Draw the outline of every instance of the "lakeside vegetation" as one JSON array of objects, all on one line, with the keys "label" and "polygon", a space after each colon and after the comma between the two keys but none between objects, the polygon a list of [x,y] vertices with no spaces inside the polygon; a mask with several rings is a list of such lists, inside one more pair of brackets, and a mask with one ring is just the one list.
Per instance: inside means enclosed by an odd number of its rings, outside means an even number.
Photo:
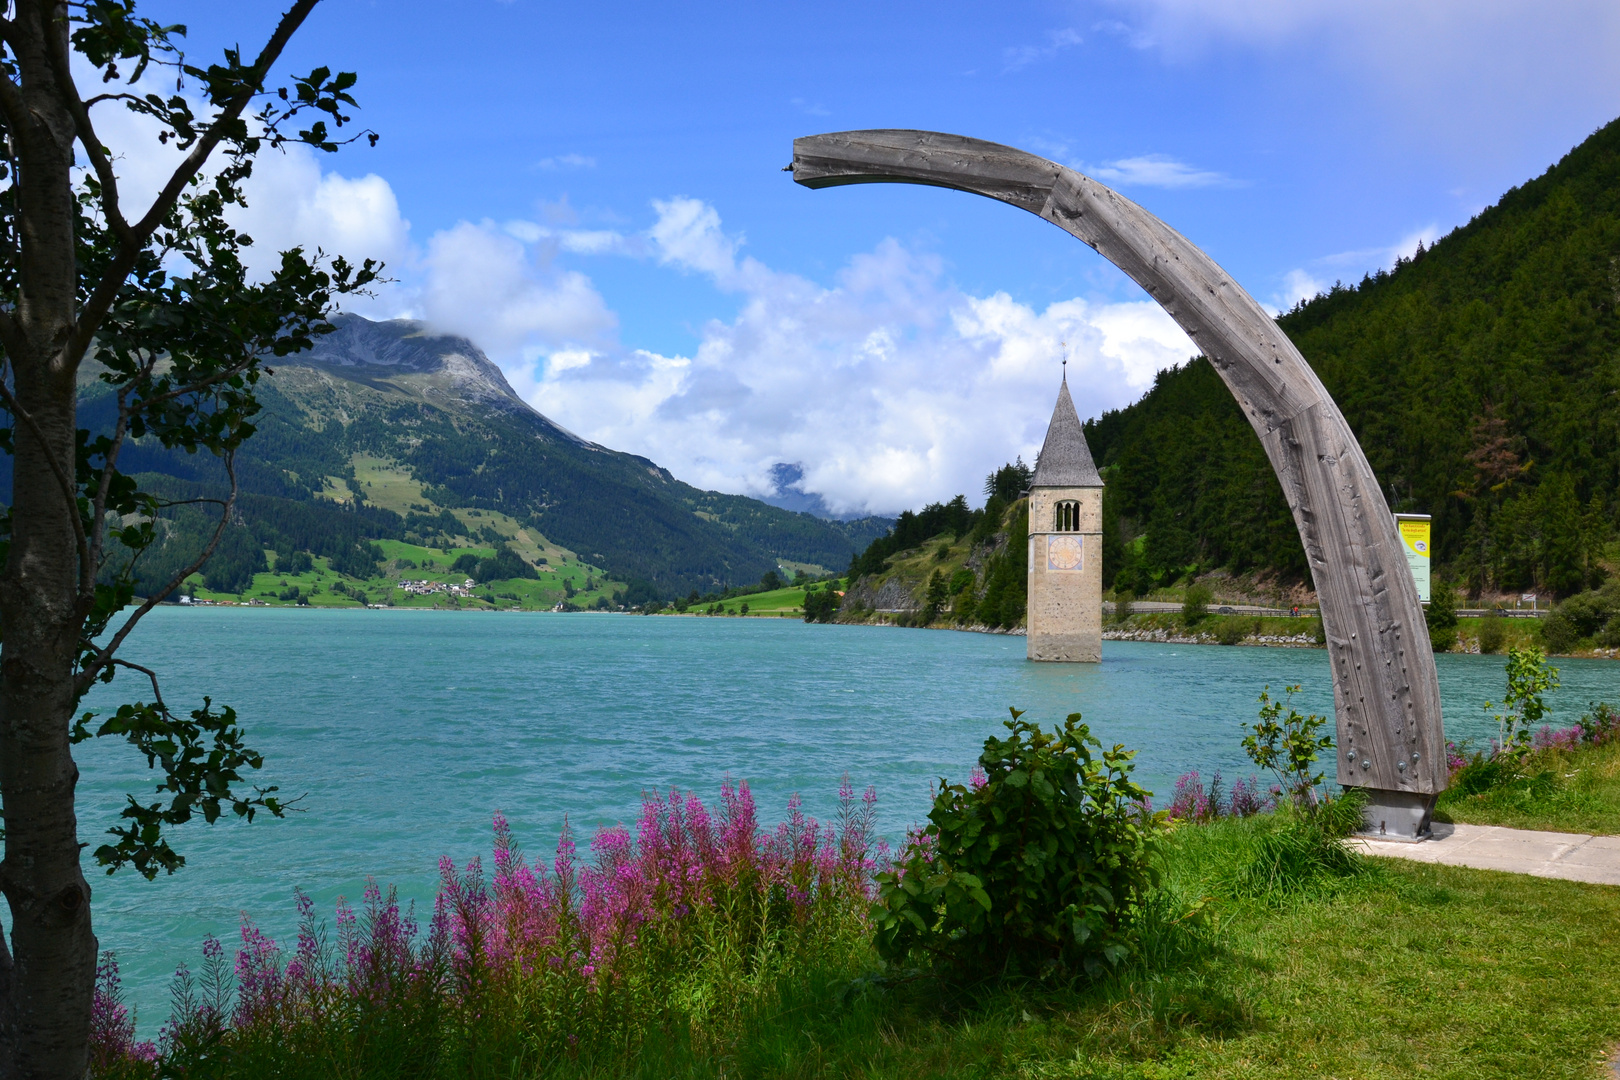
[{"label": "lakeside vegetation", "polygon": [[[1520,738],[1474,750],[1466,746],[1450,746],[1451,785],[1438,801],[1437,820],[1470,824],[1620,836],[1620,715],[1607,703],[1595,702],[1575,725],[1558,730],[1545,725],[1531,732],[1529,723],[1518,725]],[[1556,688],[1558,671],[1534,660],[1541,654],[1529,649],[1509,658],[1529,659],[1546,684]],[[1535,701],[1539,711],[1540,691],[1522,695]]]},{"label": "lakeside vegetation", "polygon": [[[519,1054],[456,1068],[410,1054],[413,1047],[381,1023],[351,1043],[297,1045],[241,1066],[222,1045],[214,1077],[283,1076],[285,1066],[359,1077],[470,1076],[897,1078],[1005,1075],[1142,1080],[1323,1076],[1354,1080],[1420,1075],[1445,1078],[1594,1077],[1620,1034],[1620,976],[1614,963],[1612,928],[1620,919],[1620,890],[1503,873],[1382,860],[1332,894],[1279,906],[1234,899],[1219,887],[1223,868],[1250,850],[1274,823],[1261,819],[1228,819],[1177,830],[1164,841],[1165,894],[1205,901],[1197,919],[1145,933],[1140,957],[1101,980],[1031,980],[963,986],[883,973],[869,965],[828,963],[773,982],[748,1000],[734,1026],[718,1029],[653,1019],[624,1033],[623,1044],[547,1059]],[[736,989],[716,986],[683,964],[689,994]],[[458,1034],[469,1042],[483,1032],[475,1026]],[[113,1068],[98,1075],[152,1075]]]},{"label": "lakeside vegetation", "polygon": [[[1002,467],[986,479],[986,507],[970,510],[964,496],[901,515],[894,527],[852,561],[848,584],[837,612],[825,616],[838,622],[1011,631],[1023,627],[1026,583],[1027,503],[1015,495],[1029,479],[1029,470],[1020,461]],[[1194,566],[1187,575],[1164,582],[1150,580],[1140,596],[1124,583],[1105,591],[1104,637],[1116,639],[1163,640],[1203,644],[1314,647],[1326,643],[1322,625],[1314,613],[1314,596],[1301,585],[1290,586],[1268,573],[1233,574],[1223,569],[1199,576]],[[1506,654],[1517,648],[1537,648],[1560,655],[1613,658],[1620,655],[1620,583],[1620,578],[1565,598],[1555,607],[1532,615],[1492,604],[1483,614],[1458,615],[1465,600],[1449,582],[1437,581],[1426,614],[1432,647],[1438,652]],[[1303,616],[1241,614],[1228,610],[1235,605],[1307,609]],[[1177,605],[1180,610],[1134,610],[1142,602]]]},{"label": "lakeside vegetation", "polygon": [[[814,823],[793,807],[776,829],[760,829],[746,786],[726,784],[712,809],[693,796],[650,797],[635,831],[604,830],[583,857],[566,831],[552,860],[530,859],[498,816],[493,863],[442,864],[440,897],[425,929],[378,886],[328,926],[301,896],[297,942],[275,943],[246,921],[237,947],[206,941],[200,962],[177,975],[174,1015],[155,1045],[136,1041],[132,1017],[118,1000],[115,959],[104,958],[97,1002],[95,1077],[257,1077],[316,1074],[361,1077],[695,1076],[888,1077],[1008,1075],[1129,1078],[1299,1076],[1590,1077],[1620,1037],[1620,978],[1612,940],[1620,889],[1356,855],[1337,841],[1361,816],[1355,800],[1317,800],[1314,740],[1324,718],[1300,716],[1280,700],[1263,708],[1249,750],[1279,781],[1265,798],[1252,780],[1224,795],[1186,777],[1165,811],[1149,811],[1121,747],[1098,755],[1077,716],[1052,734],[1014,718],[964,783],[942,785],[927,824],[893,855],[871,841],[872,792],[860,799],[846,782],[836,823]],[[1095,877],[1041,875],[1016,843],[984,844],[996,831],[1057,851]],[[1082,935],[1063,913],[1079,911],[1096,920]],[[1098,883],[1112,900],[1084,901]]]}]

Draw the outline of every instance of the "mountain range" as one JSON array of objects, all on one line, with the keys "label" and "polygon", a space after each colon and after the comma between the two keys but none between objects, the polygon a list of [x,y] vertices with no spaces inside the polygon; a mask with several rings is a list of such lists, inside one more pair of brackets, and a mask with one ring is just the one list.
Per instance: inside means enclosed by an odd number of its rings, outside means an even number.
[{"label": "mountain range", "polygon": [[[464,527],[468,513],[478,515],[491,543],[524,535],[520,551],[564,550],[611,580],[637,585],[639,592],[670,596],[758,582],[770,570],[838,570],[891,524],[886,518],[835,521],[685,484],[651,460],[598,445],[556,424],[519,398],[496,365],[471,341],[408,320],[376,321],[341,313],[314,349],[279,361],[260,384],[257,429],[238,456],[242,515],[261,543],[276,550],[337,528],[345,545],[383,537],[433,544]],[[119,462],[150,488],[182,493],[219,486],[221,473],[215,460],[135,443]],[[111,402],[87,372],[80,424],[94,430],[107,423]],[[176,553],[194,541],[200,519],[175,537]],[[180,562],[155,556],[153,567]],[[330,515],[348,513],[345,526]]]}]

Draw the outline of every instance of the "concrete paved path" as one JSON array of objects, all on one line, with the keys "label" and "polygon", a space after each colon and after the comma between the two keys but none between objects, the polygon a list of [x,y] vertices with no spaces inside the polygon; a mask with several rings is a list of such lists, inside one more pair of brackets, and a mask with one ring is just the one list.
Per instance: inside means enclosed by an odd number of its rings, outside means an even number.
[{"label": "concrete paved path", "polygon": [[1495,870],[1608,885],[1620,885],[1620,837],[1511,829],[1506,827],[1434,824],[1434,839],[1418,843],[1356,838],[1353,843],[1369,854],[1425,862]]}]

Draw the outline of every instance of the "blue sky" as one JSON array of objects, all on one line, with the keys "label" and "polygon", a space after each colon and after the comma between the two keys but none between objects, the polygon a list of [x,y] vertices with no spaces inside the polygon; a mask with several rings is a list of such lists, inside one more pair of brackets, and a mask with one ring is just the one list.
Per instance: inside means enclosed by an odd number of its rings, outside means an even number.
[{"label": "blue sky", "polygon": [[[359,72],[360,120],[383,135],[378,147],[266,166],[250,222],[266,248],[300,242],[388,258],[398,281],[364,310],[372,316],[408,315],[469,336],[499,362],[521,394],[564,425],[613,447],[645,454],[698,485],[760,494],[778,461],[803,465],[806,485],[840,509],[888,512],[975,488],[994,465],[1039,446],[1066,340],[1078,407],[1093,414],[1137,398],[1158,367],[1185,359],[1191,348],[1135,287],[1082,245],[1031,216],[963,194],[895,185],[804,191],[783,174],[795,135],[867,127],[923,127],[1005,142],[1084,170],[1140,202],[1208,251],[1262,302],[1281,307],[1340,277],[1350,281],[1456,226],[1620,113],[1620,6],[1610,3],[1150,0],[1007,4],[566,5],[474,0],[458,5],[325,0],[291,50],[283,71],[322,63]],[[245,0],[236,4],[152,3],[149,13],[191,25],[190,46],[205,59],[232,41],[256,49],[279,7]],[[132,139],[128,167],[145,168]]]}]

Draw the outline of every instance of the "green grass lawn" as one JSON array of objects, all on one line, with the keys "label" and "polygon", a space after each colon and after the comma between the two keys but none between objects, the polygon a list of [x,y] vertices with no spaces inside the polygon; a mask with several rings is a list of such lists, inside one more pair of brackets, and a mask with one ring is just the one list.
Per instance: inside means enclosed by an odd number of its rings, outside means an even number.
[{"label": "green grass lawn", "polygon": [[[477,585],[470,597],[451,597],[444,593],[413,595],[398,587],[401,580],[422,580],[460,585],[468,578],[465,573],[451,571],[451,565],[464,554],[486,559],[496,553],[492,546],[475,544],[446,551],[390,539],[374,542],[384,555],[383,573],[368,579],[358,579],[334,573],[325,558],[314,557],[312,570],[294,574],[276,570],[274,551],[265,553],[272,569],[255,575],[251,587],[241,595],[214,593],[203,587],[200,573],[191,579],[197,599],[240,603],[255,602],[270,606],[302,606],[333,608],[359,608],[369,603],[405,608],[483,610],[496,609],[549,610],[567,598],[567,589],[575,590],[570,602],[586,608],[602,596],[610,597],[624,585],[607,580],[601,572],[555,552],[539,570],[539,579],[512,579]],[[289,594],[294,587],[299,591],[296,597]]]},{"label": "green grass lawn", "polygon": [[[1509,648],[1530,646],[1543,647],[1540,618],[1501,618],[1500,623],[1504,636],[1503,644],[1495,651],[1505,654]],[[1457,627],[1459,647],[1467,651],[1478,651],[1480,624],[1484,621],[1479,618],[1459,618]]]},{"label": "green grass lawn", "polygon": [[[1440,820],[1482,825],[1498,825],[1516,828],[1612,835],[1620,834],[1620,741],[1596,747],[1585,746],[1573,751],[1541,750],[1532,757],[1525,770],[1531,778],[1472,796],[1453,790],[1442,795],[1436,815]],[[1534,781],[1537,774],[1549,774],[1540,783]]]},{"label": "green grass lawn", "polygon": [[[733,598],[720,603],[720,614],[731,615],[743,614],[741,608],[745,603],[748,608],[747,615],[769,617],[802,616],[805,591],[804,587],[790,586],[779,589]],[[692,614],[707,614],[710,606],[699,604],[688,610]],[[842,582],[835,587],[842,588]],[[817,589],[825,587],[818,584]]]},{"label": "green grass lawn", "polygon": [[819,982],[811,977],[785,987],[777,1007],[759,1018],[737,1044],[700,1055],[685,1046],[650,1048],[634,1061],[587,1072],[594,1075],[915,1078],[1255,1078],[1447,1078],[1599,1077],[1601,1061],[1620,1039],[1620,889],[1459,868],[1370,859],[1371,871],[1329,895],[1276,908],[1227,898],[1217,883],[1266,821],[1253,819],[1182,828],[1170,841],[1168,887],[1185,901],[1208,896],[1205,927],[1162,934],[1147,957],[1103,984],[986,986],[952,991],[924,978]]}]

